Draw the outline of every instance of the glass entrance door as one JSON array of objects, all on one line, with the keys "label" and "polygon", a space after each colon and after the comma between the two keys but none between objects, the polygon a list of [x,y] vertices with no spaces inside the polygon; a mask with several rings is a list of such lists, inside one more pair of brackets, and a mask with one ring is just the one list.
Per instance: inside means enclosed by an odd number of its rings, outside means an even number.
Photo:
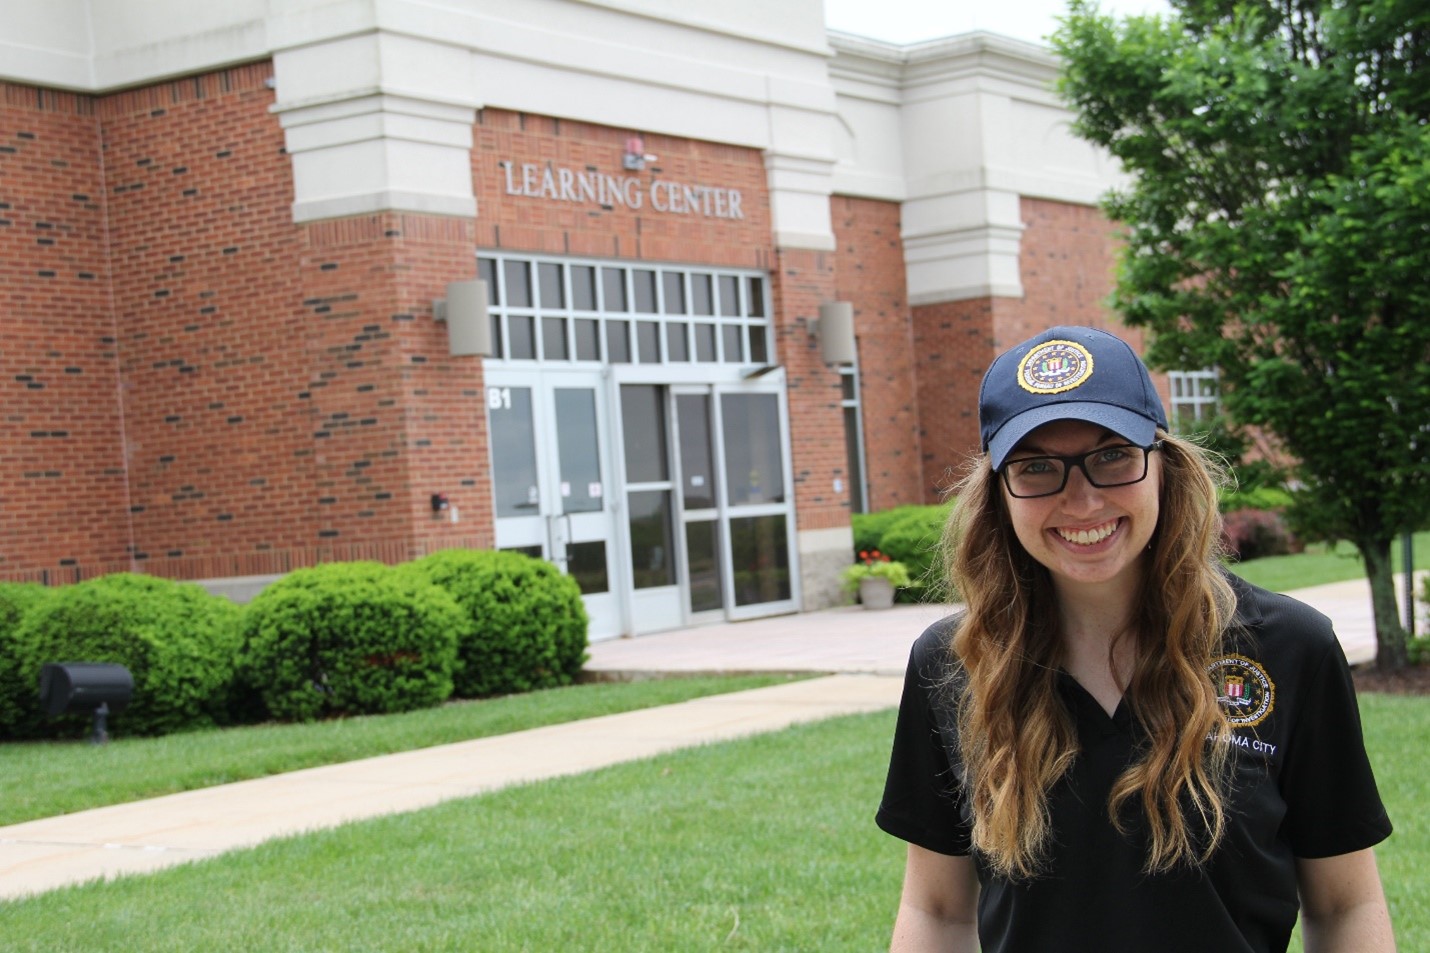
[{"label": "glass entrance door", "polygon": [[797,608],[791,561],[793,507],[784,441],[785,426],[780,392],[735,385],[672,385],[629,383],[620,386],[629,539],[633,585],[632,620],[636,632],[657,631],[687,624],[754,617]]},{"label": "glass entrance door", "polygon": [[607,457],[605,387],[600,372],[512,372],[487,371],[487,403],[496,515],[496,548],[517,550],[549,560],[578,581],[590,620],[590,636],[594,639],[614,637],[627,631],[621,607],[619,562],[615,557],[615,503],[609,484],[612,468]]}]

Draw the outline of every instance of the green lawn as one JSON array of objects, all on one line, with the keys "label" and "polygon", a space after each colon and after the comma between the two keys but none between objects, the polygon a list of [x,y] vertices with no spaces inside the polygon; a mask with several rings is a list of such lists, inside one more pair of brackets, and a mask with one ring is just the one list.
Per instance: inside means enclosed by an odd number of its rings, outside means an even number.
[{"label": "green lawn", "polygon": [[[1348,543],[1341,543],[1333,548],[1322,545],[1312,545],[1305,553],[1285,556],[1266,557],[1244,563],[1231,563],[1231,570],[1256,585],[1278,592],[1365,577],[1365,569],[1356,550]],[[1430,569],[1430,531],[1413,534],[1413,555],[1415,569]],[[1401,546],[1398,538],[1391,548],[1394,571],[1401,571]]]},{"label": "green lawn", "polygon": [[343,719],[309,724],[267,725],[135,739],[122,737],[122,714],[111,721],[115,739],[98,748],[85,742],[0,744],[0,825],[333,763],[490,736],[787,681],[783,675],[732,678],[677,678],[626,683],[596,683],[479,701],[463,702],[397,715]]},{"label": "green lawn", "polygon": [[[283,841],[155,875],[71,888],[0,906],[0,945],[9,950],[191,951],[198,949],[286,951],[673,951],[869,951],[886,947],[901,878],[903,847],[874,828],[871,818],[881,787],[894,713],[887,713],[830,720],[742,741],[701,748]],[[1430,794],[1420,755],[1430,744],[1430,700],[1366,695],[1363,706],[1368,737],[1397,832],[1379,851],[1402,951],[1430,949],[1430,844],[1421,806]]]}]

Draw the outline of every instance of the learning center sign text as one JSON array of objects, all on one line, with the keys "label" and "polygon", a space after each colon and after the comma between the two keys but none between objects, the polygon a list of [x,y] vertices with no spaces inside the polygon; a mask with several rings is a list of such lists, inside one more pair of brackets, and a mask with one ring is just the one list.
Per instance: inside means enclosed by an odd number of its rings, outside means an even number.
[{"label": "learning center sign text", "polygon": [[743,220],[741,190],[687,184],[661,179],[646,181],[638,177],[611,175],[587,168],[578,170],[556,165],[502,161],[500,165],[505,175],[505,192],[509,195],[595,205],[610,209],[621,206],[634,210],[648,207],[659,213]]}]

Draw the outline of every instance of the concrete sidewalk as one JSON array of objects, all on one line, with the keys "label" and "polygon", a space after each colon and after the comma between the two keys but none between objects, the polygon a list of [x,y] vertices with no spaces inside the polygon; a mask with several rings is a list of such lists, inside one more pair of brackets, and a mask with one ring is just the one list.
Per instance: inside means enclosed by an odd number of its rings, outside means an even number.
[{"label": "concrete sidewalk", "polygon": [[94,879],[148,872],[281,837],[332,827],[376,816],[425,808],[449,799],[476,795],[506,786],[584,772],[700,744],[724,741],[841,715],[882,710],[897,705],[902,680],[886,676],[836,675],[488,738],[299,771],[55,817],[0,828],[0,899],[8,899]]},{"label": "concrete sidewalk", "polygon": [[[896,706],[910,645],[926,626],[949,612],[949,607],[920,605],[875,612],[849,607],[595,643],[586,669],[596,677],[627,679],[689,673],[794,672],[825,674],[821,678],[501,736],[300,771],[0,828],[0,900],[89,880],[150,871],[287,836],[390,813],[420,809],[448,799],[475,795],[513,784],[573,774],[691,746],[777,730],[802,722]],[[1295,595],[1331,616],[1353,664],[1373,659],[1375,646],[1367,583],[1359,581],[1297,591]]]}]

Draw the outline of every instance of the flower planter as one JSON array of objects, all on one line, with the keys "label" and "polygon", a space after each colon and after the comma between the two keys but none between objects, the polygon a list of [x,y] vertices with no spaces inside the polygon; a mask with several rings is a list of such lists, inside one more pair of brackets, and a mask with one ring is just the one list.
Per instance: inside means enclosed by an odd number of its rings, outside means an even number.
[{"label": "flower planter", "polygon": [[894,599],[895,588],[888,578],[877,576],[869,576],[859,580],[859,592],[860,602],[866,610],[887,609],[892,607]]}]

